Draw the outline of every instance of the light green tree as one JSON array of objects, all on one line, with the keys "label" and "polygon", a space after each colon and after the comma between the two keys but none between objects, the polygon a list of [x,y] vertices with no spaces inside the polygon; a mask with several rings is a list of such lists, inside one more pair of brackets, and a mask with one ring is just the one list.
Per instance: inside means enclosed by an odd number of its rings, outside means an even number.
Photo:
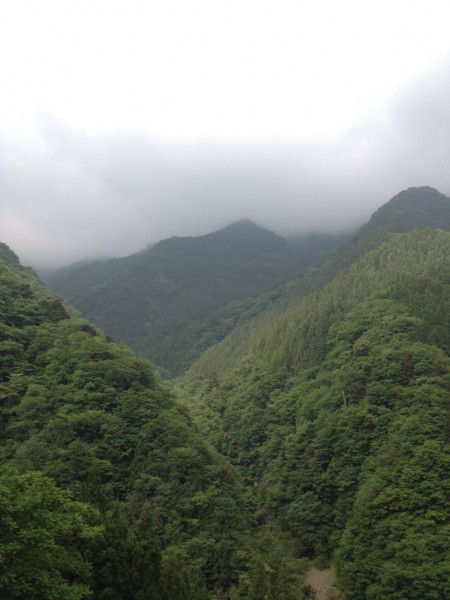
[{"label": "light green tree", "polygon": [[91,597],[89,582],[91,567],[85,553],[91,542],[101,535],[101,529],[98,525],[98,514],[91,506],[73,500],[69,492],[59,489],[52,480],[36,472],[19,473],[11,469],[0,471],[0,597],[4,600],[22,599],[33,600],[80,600]]}]

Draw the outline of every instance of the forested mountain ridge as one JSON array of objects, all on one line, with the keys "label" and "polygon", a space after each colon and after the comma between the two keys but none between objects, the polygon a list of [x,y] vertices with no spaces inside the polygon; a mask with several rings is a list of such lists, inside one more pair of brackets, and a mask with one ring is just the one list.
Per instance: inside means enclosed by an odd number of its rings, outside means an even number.
[{"label": "forested mountain ridge", "polygon": [[219,594],[226,598],[231,587],[238,585],[239,575],[247,571],[258,552],[250,542],[253,524],[246,495],[233,469],[201,439],[187,413],[158,382],[148,362],[136,359],[127,347],[119,347],[83,319],[71,317],[61,301],[42,287],[30,271],[21,268],[14,254],[1,245],[0,276],[0,514],[0,597],[7,599],[113,599],[198,600]]},{"label": "forested mountain ridge", "polygon": [[417,228],[436,227],[439,222],[443,230],[450,230],[450,218],[449,209],[450,199],[435,189],[428,186],[412,187],[402,191],[385,204],[375,211],[367,225],[362,228],[358,234],[359,238],[368,230],[384,230],[388,232],[405,232]]},{"label": "forested mountain ridge", "polygon": [[[65,269],[47,278],[48,284],[81,311],[83,315],[117,340],[126,342],[140,355],[152,359],[156,364],[172,373],[184,370],[205,348],[219,340],[234,326],[235,312],[245,310],[245,301],[271,288],[275,284],[301,268],[301,262],[284,239],[248,221],[242,221],[205,236],[163,240],[149,250],[127,258]],[[244,306],[235,306],[235,301],[244,301]]]},{"label": "forested mountain ridge", "polygon": [[352,238],[345,242],[321,262],[299,277],[293,277],[289,281],[272,292],[272,301],[256,300],[252,307],[254,316],[242,322],[219,343],[207,350],[191,367],[192,375],[207,378],[213,373],[219,375],[232,371],[244,355],[252,352],[252,348],[262,329],[266,328],[270,329],[275,320],[291,306],[295,306],[302,298],[320,289],[335,278],[343,269],[347,268],[368,251],[375,248],[395,234],[412,230],[416,228],[439,228],[450,232],[450,199],[431,187],[421,187],[405,189],[377,210],[370,219]]},{"label": "forested mountain ridge", "polygon": [[345,244],[336,252],[334,257],[330,257],[328,277],[335,274],[336,270],[350,266],[359,257],[366,252],[377,247],[383,242],[389,239],[393,234],[406,232],[416,229],[437,228],[450,232],[450,199],[435,189],[427,186],[421,187],[412,187],[402,191],[380,207],[374,212],[368,222]]},{"label": "forested mountain ridge", "polygon": [[[0,597],[21,599],[168,600],[302,600],[313,597],[312,590],[298,584],[310,559],[321,565],[334,563],[347,600],[444,600],[450,596],[450,277],[450,234],[433,228],[396,233],[421,224],[446,226],[450,200],[430,188],[412,188],[391,199],[351,241],[306,275],[248,303],[247,314],[261,312],[249,329],[237,330],[177,382],[185,408],[159,383],[150,365],[102,334],[49,292],[6,246],[0,245],[0,514]],[[159,247],[163,256],[179,255],[184,240]],[[235,306],[238,322],[244,305]],[[172,268],[183,268],[170,256]]]},{"label": "forested mountain ridge", "polygon": [[441,231],[423,230],[397,235],[362,257],[321,290],[304,299],[256,336],[252,354],[244,358],[232,373],[219,377],[213,372],[208,380],[185,379],[185,390],[200,423],[214,446],[235,464],[254,491],[260,523],[291,535],[294,554],[337,563],[339,579],[347,600],[431,600],[450,596],[450,503],[450,446],[449,425],[450,383],[450,234]]}]

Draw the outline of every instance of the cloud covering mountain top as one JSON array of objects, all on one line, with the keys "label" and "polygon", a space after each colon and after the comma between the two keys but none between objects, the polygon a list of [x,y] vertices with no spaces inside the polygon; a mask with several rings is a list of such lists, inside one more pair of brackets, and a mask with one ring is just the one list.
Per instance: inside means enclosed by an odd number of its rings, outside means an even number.
[{"label": "cloud covering mountain top", "polygon": [[126,255],[171,235],[200,235],[246,217],[278,233],[351,230],[365,221],[376,208],[405,187],[430,185],[449,195],[450,75],[450,40],[444,32],[450,10],[446,2],[361,3],[350,0],[338,4],[323,0],[312,6],[305,2],[232,2],[225,8],[198,0],[189,5],[173,0],[162,7],[150,2],[80,2],[75,13],[69,3],[47,0],[32,6],[20,0],[12,6],[1,8],[0,45],[8,59],[0,68],[4,120],[0,128],[0,239],[10,245],[27,265],[60,266],[86,257]]}]

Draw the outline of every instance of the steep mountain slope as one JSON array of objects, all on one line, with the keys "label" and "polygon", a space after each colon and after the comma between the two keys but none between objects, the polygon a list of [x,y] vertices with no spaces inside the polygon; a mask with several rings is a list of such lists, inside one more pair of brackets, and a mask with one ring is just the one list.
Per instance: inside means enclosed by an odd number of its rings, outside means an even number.
[{"label": "steep mountain slope", "polygon": [[263,526],[289,534],[295,555],[337,562],[339,580],[348,600],[379,600],[387,598],[425,600],[447,597],[450,593],[450,549],[447,541],[450,530],[450,437],[449,433],[450,377],[450,234],[441,231],[421,230],[395,236],[361,258],[322,289],[310,295],[255,335],[251,353],[228,375],[185,381],[185,389],[197,394],[193,407],[211,442],[238,467],[255,495],[258,519]]},{"label": "steep mountain slope", "polygon": [[[299,576],[310,559],[335,563],[347,600],[431,600],[450,597],[450,332],[450,234],[432,228],[393,235],[393,230],[421,224],[447,226],[450,201],[434,190],[422,188],[405,191],[383,207],[345,247],[307,275],[253,301],[234,304],[237,320],[261,315],[213,349],[178,383],[195,419],[158,383],[149,365],[98,333],[89,323],[71,316],[69,308],[48,292],[5,246],[0,246],[0,523],[0,595],[13,598],[73,598],[159,600],[254,599],[298,600],[311,597],[311,590],[298,588]],[[166,299],[175,302],[170,292],[182,275],[184,240],[170,240],[160,248],[159,272],[147,253],[99,286],[136,279],[148,260],[167,288]],[[195,240],[189,257],[197,256],[198,286],[207,295],[209,271],[202,261]],[[218,265],[221,252],[211,261]]]},{"label": "steep mountain slope", "polygon": [[48,279],[49,285],[64,296],[90,320],[116,339],[127,343],[142,356],[150,358],[157,364],[173,374],[185,369],[205,348],[222,338],[234,325],[233,317],[238,307],[230,303],[256,296],[299,269],[299,261],[284,239],[247,221],[242,221],[217,232],[196,238],[172,238],[159,243],[148,251],[126,259],[67,269]]},{"label": "steep mountain slope", "polygon": [[224,596],[250,562],[250,537],[252,522],[243,490],[233,470],[201,440],[188,414],[157,381],[148,363],[136,359],[126,347],[118,347],[85,321],[71,317],[63,303],[44,288],[29,270],[22,269],[15,255],[4,244],[0,248],[0,510],[0,597],[5,598],[48,598],[76,600],[93,596],[97,599],[126,598],[167,600],[208,598],[208,591]]},{"label": "steep mountain slope", "polygon": [[300,299],[322,287],[366,252],[377,247],[396,233],[409,231],[416,228],[436,227],[450,232],[450,199],[432,188],[421,187],[404,190],[375,212],[367,224],[362,227],[355,235],[319,264],[300,277],[293,278],[272,292],[271,299],[262,297],[255,300],[251,308],[247,309],[250,318],[244,318],[232,332],[219,343],[204,353],[191,369],[193,377],[207,378],[232,371],[243,357],[252,352],[255,341],[263,327],[270,328],[274,321],[290,306],[295,306]]}]

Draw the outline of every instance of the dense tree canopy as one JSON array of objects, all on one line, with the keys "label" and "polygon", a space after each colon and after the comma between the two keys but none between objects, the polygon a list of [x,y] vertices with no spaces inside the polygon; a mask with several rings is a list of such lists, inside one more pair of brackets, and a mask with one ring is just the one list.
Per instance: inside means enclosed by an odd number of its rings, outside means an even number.
[{"label": "dense tree canopy", "polygon": [[89,584],[92,571],[88,558],[88,549],[102,533],[99,516],[96,510],[87,504],[74,501],[70,493],[58,488],[52,480],[35,472],[19,473],[11,469],[1,469],[0,474],[0,596],[6,600],[26,598],[32,600],[79,600],[90,597]]},{"label": "dense tree canopy", "polygon": [[186,378],[184,385],[198,396],[193,408],[210,439],[241,471],[247,483],[253,486],[260,523],[283,529],[291,538],[297,555],[329,561],[336,560],[341,583],[349,600],[396,598],[445,598],[450,581],[450,555],[447,540],[450,523],[449,419],[450,393],[450,235],[440,231],[421,231],[399,236],[367,255],[325,288],[289,311],[255,337],[253,352],[232,374],[212,379]]},{"label": "dense tree canopy", "polygon": [[160,242],[147,250],[128,258],[75,266],[60,271],[48,278],[49,285],[64,296],[90,320],[119,341],[126,342],[141,356],[149,358],[172,375],[183,371],[208,347],[224,337],[248,309],[252,315],[252,299],[267,291],[287,276],[301,269],[302,261],[283,238],[250,222],[245,220],[204,236],[183,238],[175,237]]},{"label": "dense tree canopy", "polygon": [[[43,578],[56,581],[59,571],[70,573],[72,558],[74,582],[79,575],[81,585],[72,587],[70,598],[85,597],[87,589],[93,589],[97,598],[159,598],[159,590],[176,576],[169,569],[184,570],[189,585],[184,598],[199,598],[200,591],[230,588],[245,567],[252,521],[248,511],[246,496],[236,474],[200,437],[187,413],[157,381],[149,363],[135,358],[129,349],[117,346],[85,321],[72,317],[62,303],[42,290],[29,273],[0,263],[1,360],[0,367],[0,464],[9,466],[19,479],[5,476],[4,486],[22,485],[18,508],[13,504],[12,491],[3,500],[9,503],[1,513],[2,527],[9,527],[8,535],[24,526],[24,536],[35,536],[40,551],[49,563],[53,554],[46,554],[45,535],[40,540],[38,530],[54,517],[54,529],[48,532],[49,538],[67,551],[67,568],[55,560],[55,574],[41,570]],[[101,534],[96,551],[76,563],[69,527],[82,520],[86,504],[101,510]],[[38,487],[42,492],[42,514],[32,510]],[[9,579],[12,597],[24,597],[22,587]],[[8,512],[18,511],[16,524],[6,522]],[[4,565],[15,558],[8,545]],[[26,511],[34,511],[36,521],[25,521]],[[62,595],[55,584],[55,599]],[[40,598],[54,597],[40,591]],[[17,568],[26,563],[25,553]],[[5,544],[13,544],[8,537],[4,537]],[[46,475],[33,478],[36,471]],[[62,576],[61,591],[66,578]]]},{"label": "dense tree canopy", "polygon": [[[354,239],[318,268],[255,300],[239,300],[219,309],[218,315],[233,314],[222,335],[237,322],[248,322],[211,350],[175,385],[181,400],[159,382],[150,364],[103,335],[59,299],[51,294],[5,245],[0,245],[0,592],[2,598],[125,600],[304,600],[315,596],[314,588],[303,580],[312,560],[319,568],[334,563],[346,600],[445,600],[450,594],[450,234],[432,229],[392,235],[418,224],[450,223],[449,200],[427,187],[402,193],[376,214]],[[343,598],[335,587],[329,598]]]}]

